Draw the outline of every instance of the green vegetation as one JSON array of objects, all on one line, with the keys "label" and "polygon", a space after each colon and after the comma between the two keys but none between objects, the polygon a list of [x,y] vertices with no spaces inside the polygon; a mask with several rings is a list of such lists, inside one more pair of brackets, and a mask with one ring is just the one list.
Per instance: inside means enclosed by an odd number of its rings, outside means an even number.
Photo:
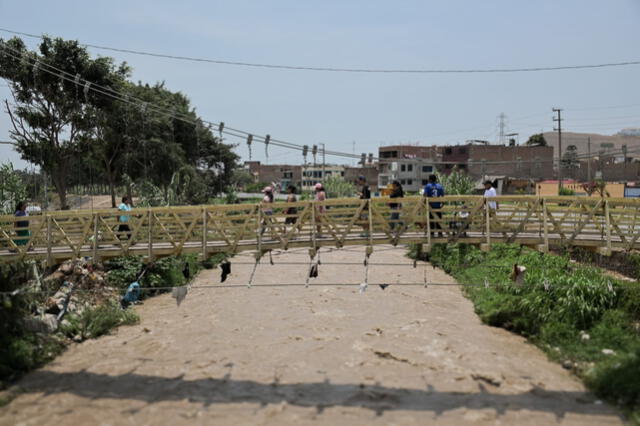
[{"label": "green vegetation", "polygon": [[436,173],[438,180],[443,186],[445,189],[446,195],[467,195],[472,194],[475,184],[473,179],[463,171],[459,170],[455,165],[449,175]]},{"label": "green vegetation", "polygon": [[[187,254],[189,255],[172,256],[160,259],[147,266],[147,270],[143,277],[139,282],[142,288],[167,287],[181,286],[189,282],[183,273],[187,264],[190,276],[194,276],[199,271],[200,267],[197,254]],[[106,278],[107,282],[112,286],[122,289],[126,289],[132,282],[136,281],[138,277],[145,268],[145,264],[142,257],[134,256],[121,256],[109,260],[105,262],[105,267],[107,271]],[[143,292],[143,296],[149,296],[151,292]]]},{"label": "green vegetation", "polygon": [[575,191],[571,189],[565,187],[561,187],[559,190],[559,195],[562,196],[573,196],[575,195]]},{"label": "green vegetation", "polygon": [[530,136],[525,145],[530,146],[546,146],[548,145],[546,140],[544,137],[543,133],[538,133],[540,134],[535,134]]},{"label": "green vegetation", "polygon": [[246,176],[233,177],[239,157],[197,115],[189,100],[183,93],[169,91],[163,83],[149,84],[129,81],[131,70],[125,63],[118,64],[110,57],[92,58],[87,49],[77,42],[44,36],[36,49],[32,50],[18,37],[0,41],[0,76],[8,81],[15,102],[6,104],[10,125],[10,136],[22,158],[36,165],[50,177],[62,209],[69,208],[68,189],[74,186],[101,186],[109,188],[113,208],[122,194],[116,194],[117,188],[126,188],[127,195],[132,195],[133,185],[149,194],[149,204],[203,203],[239,182],[246,181]]},{"label": "green vegetation", "polygon": [[[640,420],[640,320],[640,284],[611,279],[599,269],[574,263],[568,256],[547,255],[512,245],[495,245],[488,254],[467,244],[435,245],[429,256],[431,261],[453,275],[461,283],[480,284],[464,287],[466,294],[474,303],[476,312],[485,323],[505,328],[526,336],[555,360],[560,361],[578,375],[600,397],[629,408],[636,421]],[[524,283],[521,287],[511,282],[510,276],[514,263],[527,267]],[[408,255],[415,257],[417,253],[414,247]],[[486,280],[491,286],[487,289],[483,284]]]},{"label": "green vegetation", "polygon": [[[30,314],[36,301],[33,295],[19,292],[12,296],[0,294],[0,389],[2,389],[4,381],[12,380],[18,377],[24,372],[40,366],[52,359],[62,350],[64,344],[58,339],[51,336],[46,336],[27,330],[24,326],[23,321],[26,316]],[[0,264],[0,292],[13,292],[23,287],[30,278],[31,266],[25,262],[18,262],[10,264]]]},{"label": "green vegetation", "polygon": [[18,202],[26,200],[27,191],[27,187],[23,180],[16,172],[13,167],[12,163],[7,163],[5,164],[0,164],[0,214],[13,214]]},{"label": "green vegetation", "polygon": [[138,315],[130,308],[123,310],[116,300],[111,300],[104,304],[96,307],[89,307],[78,314],[71,314],[65,319],[68,321],[61,326],[62,333],[71,338],[78,338],[82,339],[95,338],[108,333],[114,328],[123,325],[131,325],[136,324],[139,320]]},{"label": "green vegetation", "polygon": [[348,197],[353,196],[356,192],[356,187],[351,183],[346,181],[343,177],[335,175],[327,177],[323,183],[326,193],[328,198],[337,198]]}]

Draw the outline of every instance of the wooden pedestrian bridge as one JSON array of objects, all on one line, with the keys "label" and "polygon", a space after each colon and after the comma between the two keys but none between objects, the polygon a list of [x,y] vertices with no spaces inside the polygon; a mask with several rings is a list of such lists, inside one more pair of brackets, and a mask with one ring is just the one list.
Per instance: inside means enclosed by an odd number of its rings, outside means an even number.
[{"label": "wooden pedestrian bridge", "polygon": [[140,255],[149,259],[185,253],[199,253],[205,258],[217,252],[255,251],[260,254],[273,249],[336,247],[351,245],[365,245],[421,243],[428,250],[434,243],[461,242],[478,245],[485,249],[498,242],[522,244],[546,251],[551,246],[561,247],[578,246],[592,248],[606,254],[616,250],[632,250],[640,247],[640,201],[632,199],[573,197],[502,196],[490,200],[498,203],[497,211],[492,209],[488,199],[478,196],[448,196],[435,199],[409,197],[401,199],[375,198],[369,202],[353,198],[332,199],[323,202],[303,201],[294,203],[211,205],[143,208],[134,208],[126,217],[129,230],[122,228],[122,213],[115,209],[101,210],[54,211],[28,217],[28,226],[24,223],[25,217],[0,216],[0,263],[29,259],[47,260],[50,265],[74,257],[106,258],[124,255]]}]

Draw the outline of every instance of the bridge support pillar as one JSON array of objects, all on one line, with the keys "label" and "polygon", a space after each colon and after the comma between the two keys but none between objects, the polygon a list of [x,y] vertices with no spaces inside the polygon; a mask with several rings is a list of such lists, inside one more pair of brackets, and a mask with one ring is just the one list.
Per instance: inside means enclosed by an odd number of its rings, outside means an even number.
[{"label": "bridge support pillar", "polygon": [[424,253],[430,253],[431,251],[431,244],[421,244],[421,252]]},{"label": "bridge support pillar", "polygon": [[480,244],[480,250],[484,252],[489,252],[490,250],[490,244],[485,243],[481,243],[483,244]]}]

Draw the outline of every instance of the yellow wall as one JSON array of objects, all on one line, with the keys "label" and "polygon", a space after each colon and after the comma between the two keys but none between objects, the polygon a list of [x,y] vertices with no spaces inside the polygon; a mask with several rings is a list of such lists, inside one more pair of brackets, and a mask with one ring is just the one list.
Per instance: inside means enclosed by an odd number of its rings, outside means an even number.
[{"label": "yellow wall", "polygon": [[[536,183],[536,195],[541,196],[558,196],[558,182],[554,183]],[[617,198],[623,198],[624,194],[625,184],[619,183],[608,183],[605,189],[610,195],[610,197]],[[563,183],[563,187],[575,191],[576,195],[586,195],[581,183]],[[591,196],[599,196],[596,192]]]}]

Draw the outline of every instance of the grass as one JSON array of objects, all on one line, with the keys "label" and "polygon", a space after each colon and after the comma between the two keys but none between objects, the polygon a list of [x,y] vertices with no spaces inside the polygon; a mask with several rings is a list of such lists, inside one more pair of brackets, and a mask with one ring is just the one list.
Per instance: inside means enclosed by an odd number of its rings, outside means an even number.
[{"label": "grass", "polygon": [[132,325],[139,322],[139,318],[136,312],[129,308],[123,310],[117,301],[112,300],[100,306],[87,308],[79,314],[72,314],[68,316],[67,323],[61,327],[62,333],[71,338],[78,338],[82,339],[95,338],[108,333],[113,329],[122,325]]},{"label": "grass", "polygon": [[[482,285],[465,287],[465,293],[473,302],[477,313],[485,323],[510,330],[525,336],[547,353],[550,358],[568,366],[600,397],[627,409],[631,420],[640,425],[640,284],[614,280],[597,268],[575,264],[566,256],[547,255],[512,245],[497,245],[488,253],[463,244],[435,245],[429,255],[431,262],[441,267],[462,283],[482,283],[486,280],[492,285],[488,288]],[[527,267],[524,285],[520,287],[512,283],[509,276],[515,263]],[[413,247],[409,255],[415,258],[416,252]]]}]

